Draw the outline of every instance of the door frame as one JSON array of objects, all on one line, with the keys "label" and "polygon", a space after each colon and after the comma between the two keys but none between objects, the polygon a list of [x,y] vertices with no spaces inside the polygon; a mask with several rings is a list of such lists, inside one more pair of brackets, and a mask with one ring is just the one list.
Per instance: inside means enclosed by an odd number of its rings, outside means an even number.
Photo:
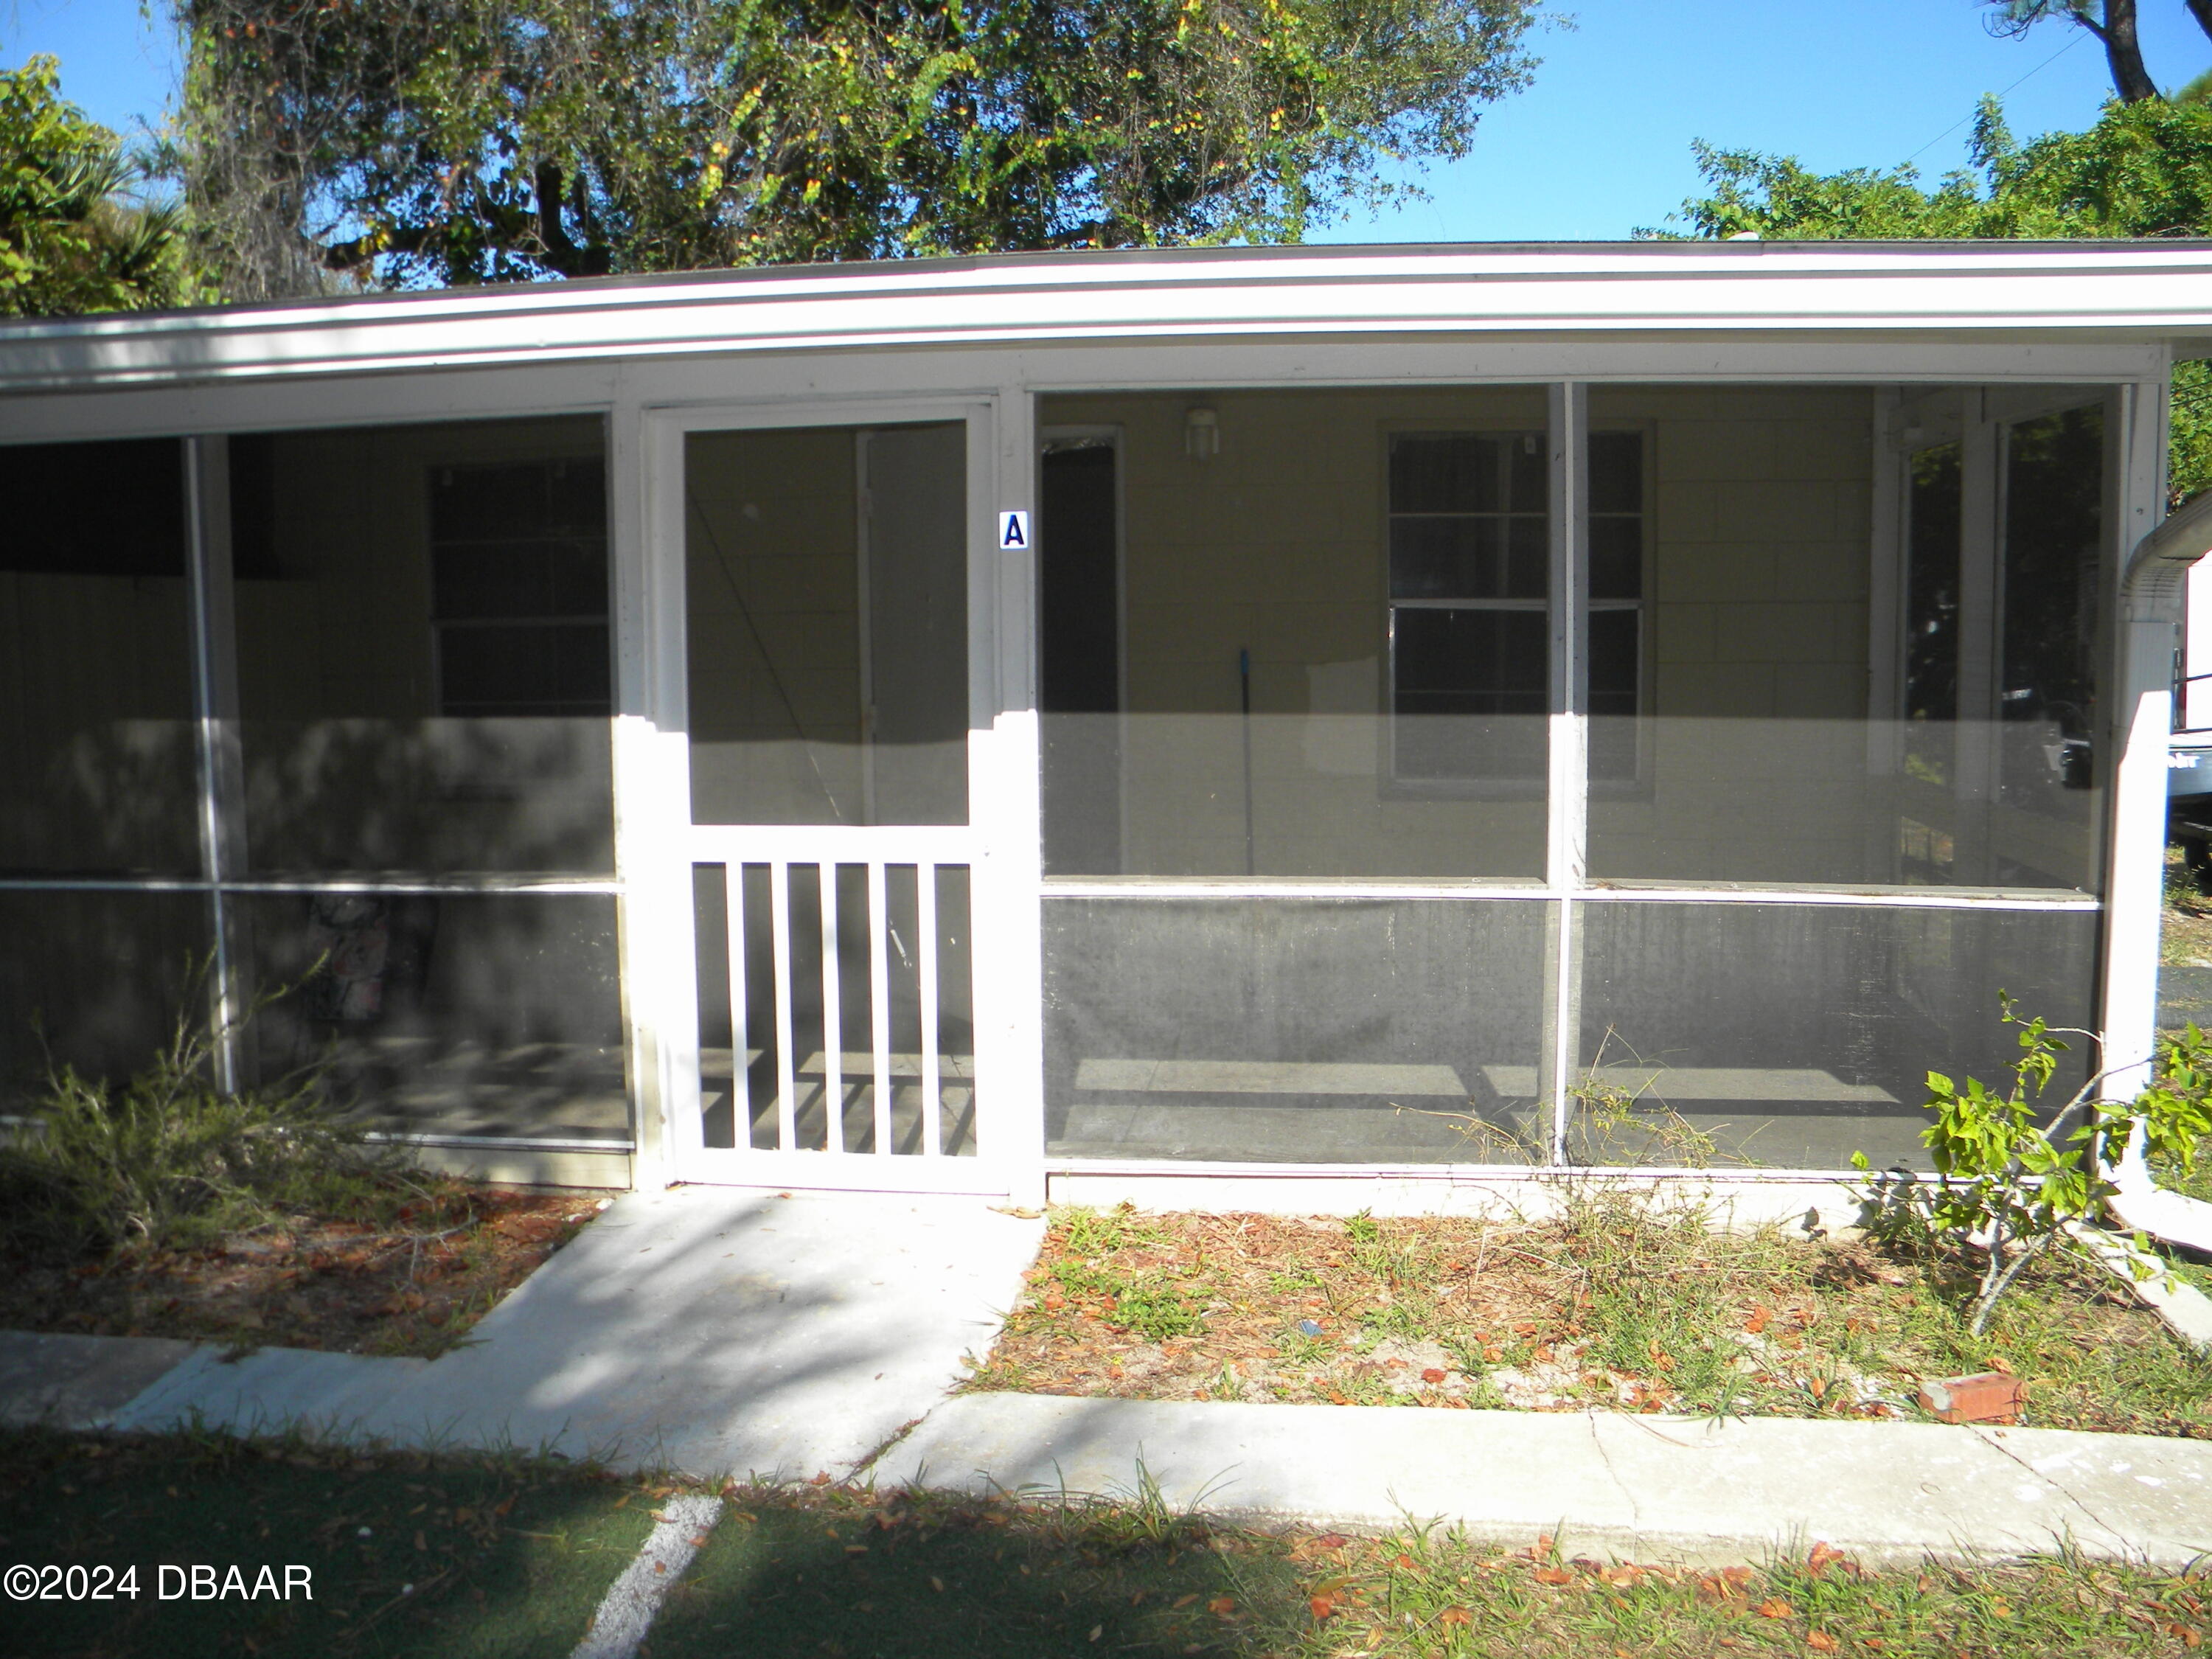
[{"label": "door frame", "polygon": [[[1036,814],[1018,810],[1035,799],[1033,732],[1000,715],[1027,706],[1026,684],[1002,695],[1000,638],[1007,629],[1025,633],[1027,613],[1002,620],[1003,567],[995,543],[1001,422],[999,396],[953,394],[890,398],[722,402],[643,407],[638,416],[642,550],[631,591],[617,599],[635,621],[621,635],[640,660],[626,679],[643,691],[639,725],[617,765],[617,858],[629,896],[624,959],[641,1121],[641,1185],[693,1181],[785,1188],[1011,1194],[1040,1161],[1042,1147],[1018,1146],[1033,1114],[1021,1105],[1036,1089],[1022,1065],[1036,995],[1021,979],[1038,945],[1024,931],[1036,859]],[[700,1147],[699,1010],[694,920],[685,566],[685,440],[691,432],[878,427],[957,421],[965,427],[969,816],[970,883],[977,1154],[958,1158]]]}]

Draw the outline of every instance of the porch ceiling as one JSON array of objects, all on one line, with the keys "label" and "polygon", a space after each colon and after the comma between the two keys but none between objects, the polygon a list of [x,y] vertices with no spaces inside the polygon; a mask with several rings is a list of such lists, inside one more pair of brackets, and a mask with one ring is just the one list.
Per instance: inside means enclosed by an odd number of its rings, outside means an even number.
[{"label": "porch ceiling", "polygon": [[527,362],[866,347],[1376,336],[1898,336],[2168,342],[2191,351],[2212,339],[2212,242],[1826,243],[1736,241],[1328,248],[1138,250],[702,273],[34,322],[0,326],[0,392]]}]

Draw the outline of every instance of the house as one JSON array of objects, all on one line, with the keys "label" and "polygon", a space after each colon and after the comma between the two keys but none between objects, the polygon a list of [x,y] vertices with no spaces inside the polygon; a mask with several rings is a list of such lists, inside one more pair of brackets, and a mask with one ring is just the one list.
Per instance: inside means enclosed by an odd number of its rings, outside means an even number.
[{"label": "house", "polygon": [[1116,252],[702,274],[13,325],[0,330],[0,1066],[15,1086],[38,1069],[33,1012],[58,1058],[121,1067],[159,1038],[196,957],[221,1019],[290,987],[222,1042],[223,1074],[241,1080],[321,1060],[391,1133],[497,1176],[613,1185],[674,1180],[1206,1202],[1430,1201],[1547,1168],[1736,1167],[1784,1199],[1849,1163],[1917,1158],[1925,1071],[1996,1076],[2016,1051],[1998,1002],[2104,1034],[2124,1087],[2151,1045],[2175,619],[2212,519],[2161,520],[2168,363],[2212,351],[2212,244],[1727,243]]}]

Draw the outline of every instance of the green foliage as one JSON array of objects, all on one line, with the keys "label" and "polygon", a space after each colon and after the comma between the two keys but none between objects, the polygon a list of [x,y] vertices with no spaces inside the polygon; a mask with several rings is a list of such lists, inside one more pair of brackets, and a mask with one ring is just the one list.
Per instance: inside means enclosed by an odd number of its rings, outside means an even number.
[{"label": "green foliage", "polygon": [[343,0],[306,9],[285,0],[173,0],[189,42],[185,122],[197,222],[227,256],[226,282],[246,290],[301,282],[284,248],[392,285],[1065,247],[1291,240],[1347,203],[1400,194],[1379,165],[1464,155],[1481,106],[1524,84],[1534,64],[1521,49],[1538,0],[898,0],[852,6],[801,0]]},{"label": "green foliage", "polygon": [[2212,233],[2212,106],[2201,101],[2111,103],[2085,133],[2048,133],[2023,145],[2014,141],[1996,99],[1984,97],[1976,114],[1970,149],[1972,169],[1947,174],[1931,191],[1910,166],[1817,175],[1793,158],[1695,144],[1693,149],[1711,194],[1684,202],[1680,214],[1692,237],[1724,237],[1748,234],[1769,240],[2081,238],[2199,236]]},{"label": "green foliage", "polygon": [[137,204],[129,194],[145,175],[142,163],[126,154],[118,138],[59,97],[58,61],[38,55],[16,70],[0,69],[0,319],[138,308],[172,302],[177,289],[177,215],[173,208]]},{"label": "green foliage", "polygon": [[2169,434],[2169,505],[2179,507],[2212,485],[2212,363],[2196,359],[2173,364]]},{"label": "green foliage", "polygon": [[0,1235],[13,1249],[33,1255],[190,1248],[270,1224],[289,1211],[355,1207],[393,1170],[393,1155],[367,1145],[360,1130],[341,1121],[313,1073],[268,1088],[226,1092],[212,1083],[214,1036],[204,1023],[180,1015],[167,1043],[146,1067],[124,1082],[88,1077],[64,1065],[53,1070],[45,1095],[0,1146]]},{"label": "green foliage", "polygon": [[[2110,1178],[2133,1144],[2187,1176],[2201,1139],[2212,1132],[2212,1042],[2195,1026],[2162,1042],[2154,1085],[2131,1103],[2106,1100],[2096,1093],[2102,1075],[2093,1076],[2061,1109],[2047,1117],[2039,1103],[2068,1046],[2040,1017],[2022,1019],[2014,1000],[2001,991],[2001,1018],[2018,1029],[2019,1059],[2002,1094],[1970,1077],[1961,1085],[1941,1073],[1929,1073],[1927,1107],[1936,1118],[1922,1133],[1938,1177],[1930,1183],[1900,1170],[1881,1173],[1862,1192],[1870,1231],[1887,1241],[1954,1249],[1971,1241],[1986,1241],[1987,1259],[1970,1325],[1979,1337],[1997,1301],[2030,1261],[2046,1249],[2066,1243],[2069,1227],[2092,1218],[2118,1189]],[[1871,1170],[1865,1153],[1856,1152],[1854,1167]]]},{"label": "green foliage", "polygon": [[[1709,194],[1686,201],[1677,218],[1687,229],[1638,232],[1643,235],[1720,238],[1748,235],[1767,240],[2081,239],[2212,236],[2212,78],[2202,78],[2172,99],[2109,103],[2090,130],[2046,134],[2023,145],[2014,142],[1996,98],[1984,98],[1973,122],[1970,170],[1949,173],[1930,191],[1910,166],[1814,174],[1793,157],[1692,144]],[[2175,367],[2169,461],[2171,503],[2178,506],[2212,484],[2212,386],[2203,362],[2185,362]]]}]

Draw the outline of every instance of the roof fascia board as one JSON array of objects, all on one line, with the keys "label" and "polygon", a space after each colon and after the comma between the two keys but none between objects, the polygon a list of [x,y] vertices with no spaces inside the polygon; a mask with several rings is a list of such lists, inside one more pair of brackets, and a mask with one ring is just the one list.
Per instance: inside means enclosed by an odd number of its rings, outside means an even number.
[{"label": "roof fascia board", "polygon": [[963,397],[1012,384],[1039,392],[1229,391],[1241,388],[1528,384],[1561,379],[1646,383],[1775,380],[1872,383],[2104,383],[2159,379],[2166,370],[2162,343],[2079,339],[2023,343],[1988,338],[1745,337],[1663,340],[1522,336],[1508,338],[1061,345],[1039,349],[969,349],[551,361],[489,368],[142,385],[0,396],[0,442],[398,423],[678,404],[922,396]]},{"label": "roof fascia board", "polygon": [[892,264],[624,283],[558,284],[174,313],[132,313],[0,327],[0,390],[343,374],[702,352],[762,354],[845,349],[1402,335],[1860,333],[2103,332],[2162,338],[2212,333],[2212,250],[2194,246],[1990,245],[1936,251],[1767,243],[1751,253],[1709,244],[1692,255],[1656,243],[1616,252],[1322,255],[1304,250],[1232,260],[996,261],[917,269]]}]

